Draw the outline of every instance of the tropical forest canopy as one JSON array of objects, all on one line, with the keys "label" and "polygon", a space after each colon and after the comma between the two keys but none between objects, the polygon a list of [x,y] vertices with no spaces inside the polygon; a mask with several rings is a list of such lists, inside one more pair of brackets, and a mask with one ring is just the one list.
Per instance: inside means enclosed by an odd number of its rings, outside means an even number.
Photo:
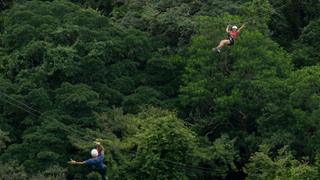
[{"label": "tropical forest canopy", "polygon": [[[71,165],[66,163],[71,159],[81,162],[91,158],[90,151],[94,148],[93,141],[98,138],[105,149],[104,163],[108,166],[107,175],[110,179],[153,180],[175,179],[192,180],[227,179],[265,180],[284,179],[320,179],[320,63],[320,31],[320,0],[314,0],[114,0],[61,0],[47,1],[7,0],[1,2],[0,32],[0,179],[88,179],[97,180],[101,176],[88,165]],[[234,46],[223,46],[221,54],[211,50],[228,37],[226,31],[228,22],[240,28],[244,23],[249,22],[241,31]]]}]

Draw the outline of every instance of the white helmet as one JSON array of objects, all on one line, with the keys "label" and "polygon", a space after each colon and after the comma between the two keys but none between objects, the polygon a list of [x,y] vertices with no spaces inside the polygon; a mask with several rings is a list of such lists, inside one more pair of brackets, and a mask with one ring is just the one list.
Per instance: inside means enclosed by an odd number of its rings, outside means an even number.
[{"label": "white helmet", "polygon": [[92,157],[97,157],[98,156],[98,152],[97,149],[92,149],[91,153]]},{"label": "white helmet", "polygon": [[237,29],[237,26],[233,26],[232,29],[234,28]]}]

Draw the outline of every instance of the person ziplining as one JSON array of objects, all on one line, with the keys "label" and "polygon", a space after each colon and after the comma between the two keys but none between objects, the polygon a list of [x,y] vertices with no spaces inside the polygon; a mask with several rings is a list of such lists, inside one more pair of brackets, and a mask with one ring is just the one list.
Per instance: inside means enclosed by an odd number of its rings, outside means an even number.
[{"label": "person ziplining", "polygon": [[248,24],[247,22],[238,29],[240,30],[237,30],[237,26],[233,26],[232,29],[232,31],[230,31],[230,26],[231,26],[229,22],[229,26],[228,24],[226,31],[229,35],[229,38],[225,40],[220,41],[220,44],[215,48],[211,48],[215,51],[221,52],[221,48],[225,45],[234,45],[235,43],[235,41],[239,34],[242,28],[243,28]]},{"label": "person ziplining", "polygon": [[[104,163],[103,165],[104,153],[104,149],[102,145],[98,142],[97,141],[93,143],[95,144],[97,149],[92,149],[91,154],[93,158],[91,158],[85,161],[81,162],[77,162],[71,159],[72,160],[67,163],[71,164],[75,164],[82,165],[86,164],[94,166],[93,167],[94,171],[98,171],[101,175],[101,180],[105,180],[109,178],[106,175],[107,167]],[[102,148],[101,149],[101,155],[99,155],[99,151],[98,147]]]}]

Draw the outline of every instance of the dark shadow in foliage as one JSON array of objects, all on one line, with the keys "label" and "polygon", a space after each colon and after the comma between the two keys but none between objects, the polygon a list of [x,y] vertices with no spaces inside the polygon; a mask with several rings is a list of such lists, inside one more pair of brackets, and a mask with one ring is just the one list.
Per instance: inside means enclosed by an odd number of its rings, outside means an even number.
[{"label": "dark shadow in foliage", "polygon": [[303,29],[302,34],[299,39],[297,43],[294,47],[295,47],[295,50],[291,53],[292,61],[297,68],[301,68],[305,66],[310,66],[315,65],[319,62],[320,58],[320,37],[318,31],[316,31],[320,26],[320,19],[313,21],[307,26],[307,27]]}]

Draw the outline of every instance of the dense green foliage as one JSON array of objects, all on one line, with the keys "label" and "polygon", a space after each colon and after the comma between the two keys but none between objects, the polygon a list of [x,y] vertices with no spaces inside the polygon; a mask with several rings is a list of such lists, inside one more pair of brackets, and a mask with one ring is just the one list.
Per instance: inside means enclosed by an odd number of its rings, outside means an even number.
[{"label": "dense green foliage", "polygon": [[[320,25],[319,0],[302,1],[292,0],[219,0],[215,1],[201,0],[154,1],[148,0],[125,0],[121,1],[107,0],[63,0],[45,1],[38,0],[3,1],[1,5],[0,30],[0,179],[100,179],[100,175],[87,165],[70,165],[66,163],[71,158],[77,161],[89,160],[94,139],[98,138],[106,150],[104,162],[108,167],[107,174],[111,179],[186,179],[271,179],[320,179],[320,157],[319,153],[320,123],[319,119],[320,83],[319,45],[320,35],[317,29]],[[234,46],[224,46],[220,54],[210,49],[227,37],[225,30],[228,21],[239,27],[246,21],[250,24],[242,29]]]},{"label": "dense green foliage", "polygon": [[248,175],[248,180],[278,180],[283,179],[294,180],[317,179],[318,175],[317,168],[309,165],[306,160],[300,162],[294,158],[291,152],[286,151],[287,146],[278,150],[278,155],[273,159],[269,157],[270,155],[269,149],[265,146],[260,146],[260,151],[255,153],[250,159],[250,163],[245,166],[244,170]]}]

